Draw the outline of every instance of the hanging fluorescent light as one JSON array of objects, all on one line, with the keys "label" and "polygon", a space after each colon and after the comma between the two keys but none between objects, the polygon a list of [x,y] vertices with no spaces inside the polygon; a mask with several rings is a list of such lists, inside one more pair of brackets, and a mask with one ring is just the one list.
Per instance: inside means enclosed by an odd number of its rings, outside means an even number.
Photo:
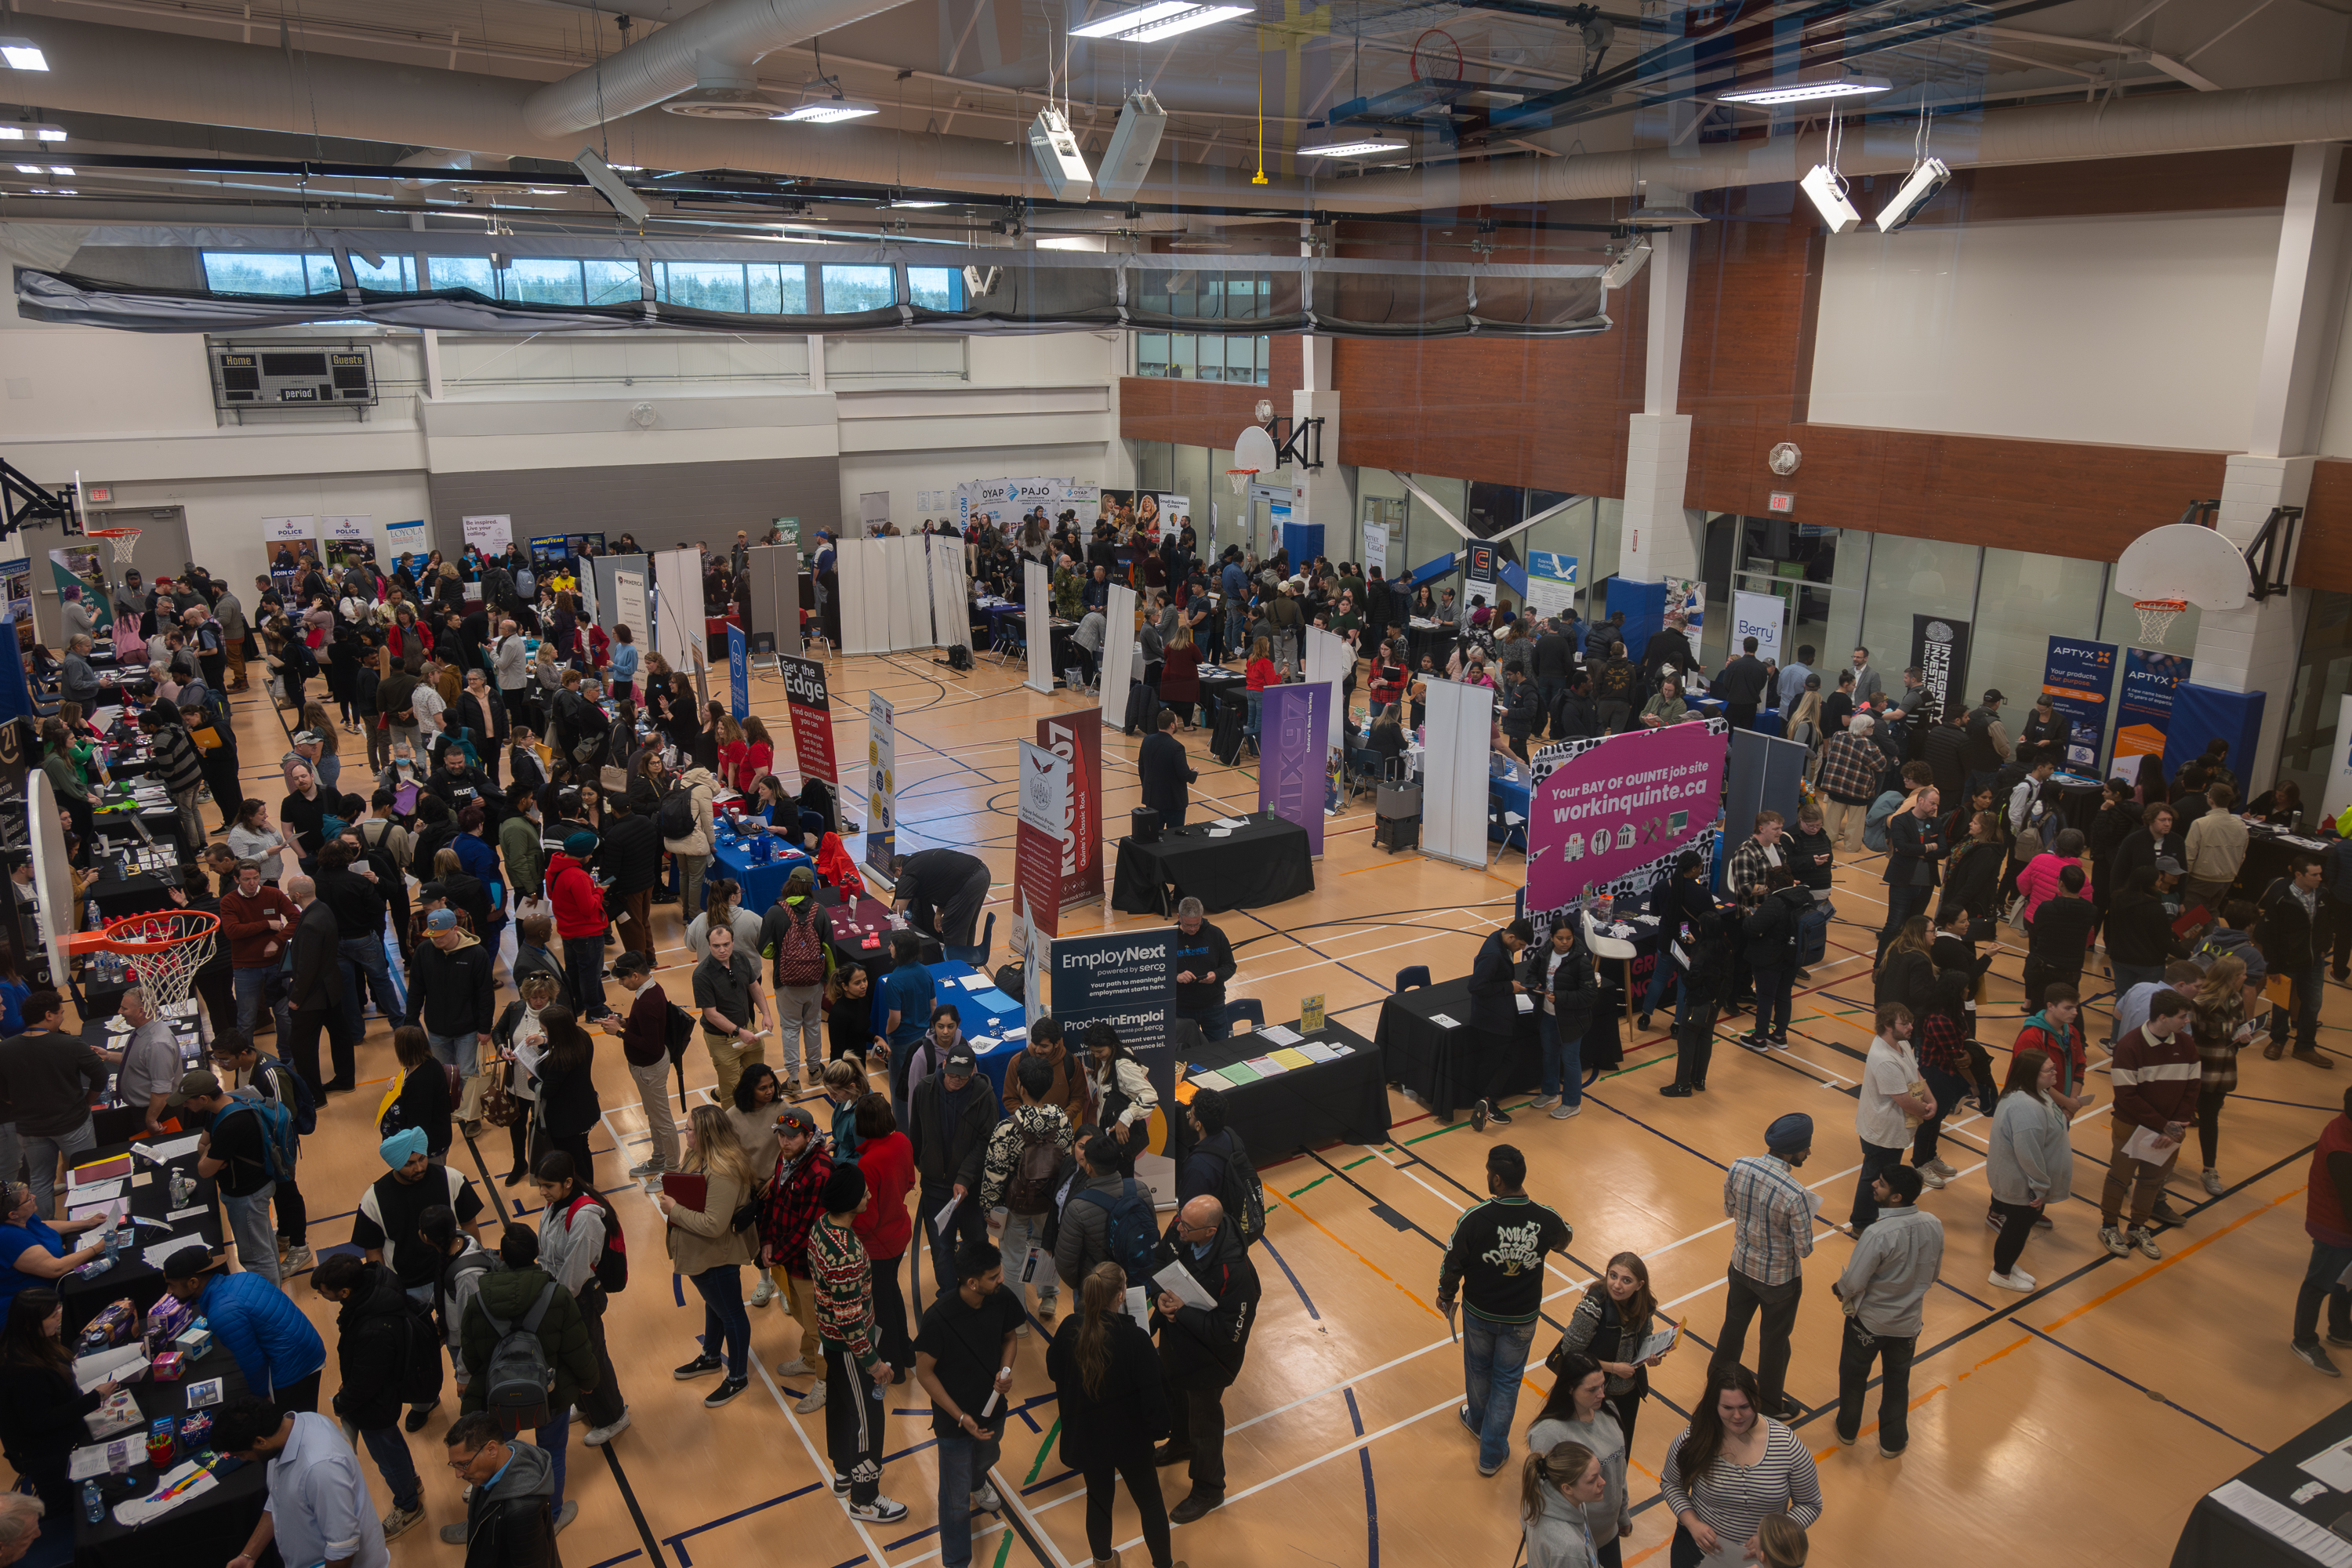
[{"label": "hanging fluorescent light", "polygon": [[1861,216],[1845,195],[1843,179],[1826,164],[1816,164],[1800,184],[1815,206],[1832,234],[1843,236],[1860,227]]},{"label": "hanging fluorescent light", "polygon": [[1199,5],[1188,0],[1156,0],[1152,3],[1108,16],[1071,30],[1074,37],[1104,37],[1130,42],[1146,42],[1174,36],[1250,13],[1251,7],[1241,5]]},{"label": "hanging fluorescent light", "polygon": [[59,142],[68,140],[68,133],[63,128],[53,124],[31,124],[21,122],[0,123],[0,141],[10,142],[37,141],[43,142]]},{"label": "hanging fluorescent light", "polygon": [[1035,163],[1054,199],[1060,201],[1083,202],[1092,198],[1093,176],[1081,150],[1064,116],[1056,109],[1041,109],[1028,130],[1027,140]]},{"label": "hanging fluorescent light", "polygon": [[48,167],[48,173],[54,175],[73,176],[76,173],[75,167],[68,166],[60,166],[53,165]]},{"label": "hanging fluorescent light", "polygon": [[950,205],[943,201],[908,199],[901,198],[891,201],[888,205],[895,209],[924,209],[940,208]]},{"label": "hanging fluorescent light", "polygon": [[0,37],[0,58],[8,68],[45,72],[49,69],[43,50],[30,39],[19,37]]},{"label": "hanging fluorescent light", "polygon": [[1881,233],[1890,234],[1906,226],[1950,178],[1950,170],[1940,159],[1929,158],[1915,168],[1889,204],[1876,218],[1875,225]]},{"label": "hanging fluorescent light", "polygon": [[814,124],[832,124],[878,113],[878,106],[861,100],[847,100],[843,94],[836,79],[820,77],[810,79],[803,87],[803,101],[796,108],[770,118],[779,121]]},{"label": "hanging fluorescent light", "polygon": [[43,174],[46,171],[45,166],[40,164],[16,163],[16,168],[18,173],[32,174]]},{"label": "hanging fluorescent light", "polygon": [[1302,146],[1297,150],[1301,156],[1356,156],[1408,151],[1412,144],[1402,140],[1375,137],[1368,137],[1312,146]]},{"label": "hanging fluorescent light", "polygon": [[1648,239],[1639,239],[1633,244],[1606,268],[1601,277],[1601,285],[1603,290],[1622,289],[1640,272],[1651,257],[1654,247]]},{"label": "hanging fluorescent light", "polygon": [[1869,96],[1892,90],[1892,82],[1885,78],[1860,75],[1839,70],[1822,76],[1779,81],[1766,85],[1716,93],[1717,101],[1768,106]]}]

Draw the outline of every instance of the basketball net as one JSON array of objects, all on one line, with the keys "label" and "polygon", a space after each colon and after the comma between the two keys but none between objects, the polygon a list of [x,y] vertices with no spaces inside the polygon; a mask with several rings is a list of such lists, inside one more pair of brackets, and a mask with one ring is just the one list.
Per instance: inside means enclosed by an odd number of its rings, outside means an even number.
[{"label": "basketball net", "polygon": [[2138,616],[2142,643],[2151,645],[2159,644],[2164,640],[2174,619],[2187,608],[2186,601],[2179,599],[2135,600],[2134,608]]},{"label": "basketball net", "polygon": [[105,539],[112,548],[114,563],[119,567],[128,566],[131,563],[136,545],[143,531],[136,527],[88,531],[88,537]]},{"label": "basketball net", "polygon": [[1224,471],[1234,494],[1237,498],[1245,495],[1250,482],[1260,470],[1254,468],[1233,468]]},{"label": "basketball net", "polygon": [[107,952],[126,957],[137,983],[147,990],[153,1012],[165,1012],[189,998],[194,973],[211,955],[219,924],[217,916],[193,910],[173,910],[133,915],[108,922],[101,931],[78,932],[66,943],[72,952]]}]

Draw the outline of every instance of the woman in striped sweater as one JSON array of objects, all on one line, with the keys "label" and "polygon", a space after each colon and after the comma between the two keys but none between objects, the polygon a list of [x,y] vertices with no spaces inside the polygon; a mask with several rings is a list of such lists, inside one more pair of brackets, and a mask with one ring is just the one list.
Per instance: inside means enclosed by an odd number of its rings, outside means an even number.
[{"label": "woman in striped sweater", "polygon": [[1761,1415],[1758,1384],[1748,1369],[1738,1365],[1711,1369],[1703,1402],[1695,1407],[1691,1422],[1670,1446],[1661,1475],[1661,1495],[1678,1521],[1671,1549],[1670,1568],[1742,1568],[1765,1518],[1785,1513],[1801,1526],[1810,1527],[1821,1515],[1822,1500],[1813,1459],[1786,1425]]}]

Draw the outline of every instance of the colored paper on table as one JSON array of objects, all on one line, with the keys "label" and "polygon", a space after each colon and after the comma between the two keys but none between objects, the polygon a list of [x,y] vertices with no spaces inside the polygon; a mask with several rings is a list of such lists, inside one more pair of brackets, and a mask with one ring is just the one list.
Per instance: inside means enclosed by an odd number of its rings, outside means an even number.
[{"label": "colored paper on table", "polygon": [[[1326,1016],[1324,993],[1302,998],[1299,1028],[1306,1033],[1318,1032],[1324,1026]],[[1297,1037],[1293,1036],[1292,1039],[1281,1043],[1288,1044],[1295,1043]]]},{"label": "colored paper on table", "polygon": [[1248,1062],[1235,1062],[1216,1070],[1229,1088],[1237,1088],[1257,1081],[1263,1075]]},{"label": "colored paper on table", "polygon": [[[1283,1025],[1269,1025],[1255,1031],[1260,1037],[1279,1046],[1295,1046],[1302,1043],[1303,1036]],[[1319,1002],[1319,997],[1306,1000]]]},{"label": "colored paper on table", "polygon": [[1297,1047],[1283,1047],[1271,1054],[1271,1058],[1287,1068],[1295,1070],[1313,1065],[1313,1059]]},{"label": "colored paper on table", "polygon": [[1286,1066],[1270,1054],[1249,1059],[1247,1065],[1262,1078],[1276,1076],[1286,1069]]},{"label": "colored paper on table", "polygon": [[1197,1089],[1211,1089],[1221,1092],[1233,1087],[1233,1082],[1218,1071],[1211,1069],[1195,1069],[1189,1075],[1188,1081]]},{"label": "colored paper on table", "polygon": [[126,1178],[132,1170],[131,1157],[126,1153],[73,1167],[68,1173],[68,1187],[79,1189],[90,1184]]},{"label": "colored paper on table", "polygon": [[1336,1048],[1328,1043],[1309,1041],[1301,1045],[1298,1048],[1309,1060],[1318,1063],[1326,1063],[1339,1059],[1343,1048]]}]

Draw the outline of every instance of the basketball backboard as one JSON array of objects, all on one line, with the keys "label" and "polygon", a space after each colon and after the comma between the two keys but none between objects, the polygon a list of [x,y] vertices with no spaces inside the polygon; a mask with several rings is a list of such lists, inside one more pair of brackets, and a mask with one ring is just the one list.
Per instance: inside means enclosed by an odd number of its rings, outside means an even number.
[{"label": "basketball backboard", "polygon": [[2249,597],[2250,577],[2244,554],[2217,530],[2192,523],[2177,523],[2158,527],[2133,541],[2120,556],[2113,581],[2114,590],[2137,601],[2179,599],[2210,610],[2226,611],[2242,608]]},{"label": "basketball backboard", "polygon": [[1246,427],[1236,437],[1234,450],[1234,468],[1254,469],[1262,475],[1270,473],[1279,466],[1275,442],[1262,426],[1253,425]]}]

